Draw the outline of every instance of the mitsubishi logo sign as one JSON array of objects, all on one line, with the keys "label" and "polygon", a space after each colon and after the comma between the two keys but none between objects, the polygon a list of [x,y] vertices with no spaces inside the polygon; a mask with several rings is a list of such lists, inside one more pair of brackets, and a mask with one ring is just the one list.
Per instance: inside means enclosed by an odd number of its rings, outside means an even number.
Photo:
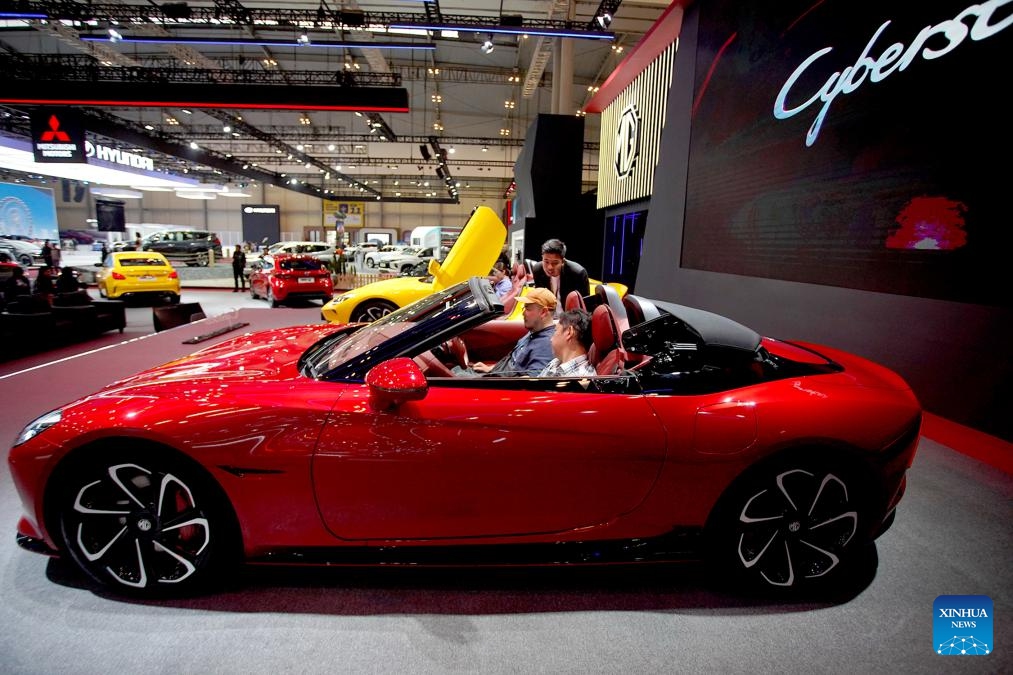
[{"label": "mitsubishi logo sign", "polygon": [[640,127],[641,119],[636,104],[631,103],[622,113],[619,119],[615,142],[615,167],[618,178],[625,178],[631,174],[636,165],[640,150]]},{"label": "mitsubishi logo sign", "polygon": [[49,117],[49,129],[42,133],[39,140],[45,142],[59,141],[66,142],[71,142],[70,135],[60,129],[60,122],[57,116],[54,114]]},{"label": "mitsubishi logo sign", "polygon": [[34,109],[29,117],[32,133],[32,143],[35,161],[42,163],[85,163],[85,133],[80,112],[74,109],[57,107],[43,107]]}]

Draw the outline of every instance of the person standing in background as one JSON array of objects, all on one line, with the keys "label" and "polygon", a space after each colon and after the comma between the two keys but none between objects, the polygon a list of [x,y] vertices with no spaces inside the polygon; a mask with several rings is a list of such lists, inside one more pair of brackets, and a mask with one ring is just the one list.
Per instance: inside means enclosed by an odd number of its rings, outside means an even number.
[{"label": "person standing in background", "polygon": [[61,262],[62,258],[61,250],[58,244],[54,243],[51,249],[50,256],[50,266],[54,268],[54,270],[59,270],[61,266]]},{"label": "person standing in background", "polygon": [[237,245],[232,256],[232,267],[234,278],[234,292],[246,291],[246,278],[244,274],[246,263],[246,256],[241,245]]},{"label": "person standing in background", "polygon": [[553,238],[546,241],[541,248],[541,261],[533,265],[532,274],[535,286],[549,289],[557,297],[556,312],[557,316],[561,312],[567,296],[571,291],[578,290],[581,296],[591,295],[588,272],[579,264],[565,258],[566,246],[561,240]]},{"label": "person standing in background", "polygon": [[142,240],[141,236],[139,232],[135,232],[134,247],[136,251],[142,251]]},{"label": "person standing in background", "polygon": [[45,240],[41,250],[43,259],[46,266],[53,266],[53,261],[52,252],[53,250],[50,244],[49,240]]}]

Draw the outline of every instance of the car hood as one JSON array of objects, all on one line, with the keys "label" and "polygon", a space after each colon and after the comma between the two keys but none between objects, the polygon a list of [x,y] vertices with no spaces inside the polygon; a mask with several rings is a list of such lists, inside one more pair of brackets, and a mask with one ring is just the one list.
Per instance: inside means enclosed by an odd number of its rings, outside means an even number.
[{"label": "car hood", "polygon": [[102,395],[125,395],[156,387],[185,383],[188,389],[204,381],[212,380],[219,383],[230,380],[241,381],[262,381],[298,378],[297,362],[306,349],[323,337],[348,328],[344,325],[328,324],[315,324],[307,326],[297,326],[245,334],[208,347],[190,355],[142,372],[114,383],[102,390]]}]

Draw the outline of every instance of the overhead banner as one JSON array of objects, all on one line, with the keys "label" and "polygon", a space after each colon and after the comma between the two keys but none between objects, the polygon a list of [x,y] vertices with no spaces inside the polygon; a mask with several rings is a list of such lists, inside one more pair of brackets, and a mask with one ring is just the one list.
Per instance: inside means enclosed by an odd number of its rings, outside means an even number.
[{"label": "overhead banner", "polygon": [[324,199],[323,204],[323,222],[325,229],[334,228],[342,232],[345,228],[361,228],[365,226],[365,202],[355,202],[331,200]]},{"label": "overhead banner", "polygon": [[41,163],[86,163],[85,131],[80,112],[72,108],[58,107],[42,107],[34,109],[30,116],[33,149],[35,161]]}]

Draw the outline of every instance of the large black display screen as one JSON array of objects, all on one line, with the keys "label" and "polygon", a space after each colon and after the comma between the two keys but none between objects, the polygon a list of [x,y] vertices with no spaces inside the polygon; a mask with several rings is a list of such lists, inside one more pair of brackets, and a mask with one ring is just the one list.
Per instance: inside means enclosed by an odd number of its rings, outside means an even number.
[{"label": "large black display screen", "polygon": [[701,2],[682,265],[690,268],[964,302],[1009,306],[1013,285],[1005,269],[1013,252],[1012,169],[1013,112],[1007,102],[1013,57],[1013,0],[896,2],[843,1],[766,3],[719,0]]}]

